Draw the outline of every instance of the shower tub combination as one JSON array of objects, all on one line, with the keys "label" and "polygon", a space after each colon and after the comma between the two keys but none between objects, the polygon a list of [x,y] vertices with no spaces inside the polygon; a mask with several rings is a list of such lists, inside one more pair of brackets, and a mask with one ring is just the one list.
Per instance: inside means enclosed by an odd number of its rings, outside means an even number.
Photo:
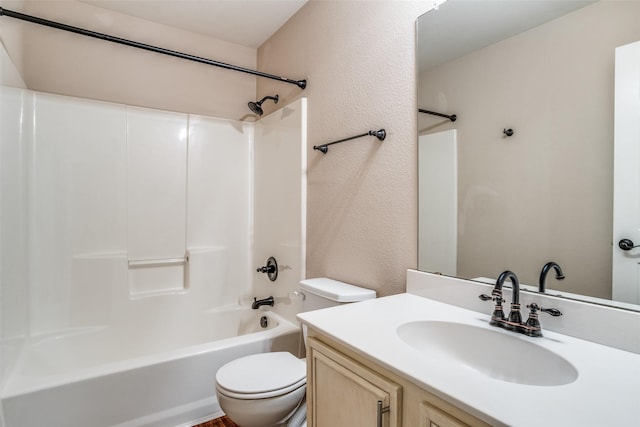
[{"label": "shower tub combination", "polygon": [[300,327],[272,312],[240,307],[231,307],[197,314],[188,319],[180,319],[180,329],[159,328],[164,331],[150,338],[147,332],[134,326],[121,330],[98,328],[79,330],[61,336],[53,335],[31,340],[23,349],[15,370],[3,392],[3,408],[6,425],[10,427],[42,426],[61,427],[99,427],[186,426],[221,415],[215,392],[215,374],[222,365],[240,356],[271,351],[289,351],[296,355],[299,349]]},{"label": "shower tub combination", "polygon": [[[297,303],[284,296],[295,290],[304,274],[304,163],[306,100],[301,99],[255,123],[161,111],[2,87],[0,102],[3,115],[2,138],[2,247],[12,249],[2,252],[0,326],[2,373],[0,377],[2,412],[6,427],[164,427],[187,426],[221,414],[215,395],[215,374],[222,365],[242,355],[273,351],[299,352],[300,328],[293,320]],[[255,271],[254,261],[273,256],[285,261],[287,272],[279,277],[277,287]],[[277,312],[249,309],[248,298],[275,295]]]}]

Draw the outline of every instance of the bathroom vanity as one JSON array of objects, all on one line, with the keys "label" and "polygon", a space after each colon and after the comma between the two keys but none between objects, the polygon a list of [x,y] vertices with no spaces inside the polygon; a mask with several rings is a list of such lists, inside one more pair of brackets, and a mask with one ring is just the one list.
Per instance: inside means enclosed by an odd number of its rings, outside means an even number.
[{"label": "bathroom vanity", "polygon": [[313,331],[314,337],[308,340],[307,407],[311,426],[385,426],[394,427],[407,426],[418,427],[488,426],[488,424],[418,386],[368,358],[362,356],[324,334]]},{"label": "bathroom vanity", "polygon": [[[349,305],[299,314],[299,318],[308,328],[307,379],[308,422],[310,427],[376,425],[394,427],[511,425],[516,426],[593,426],[614,425],[619,427],[637,425],[637,407],[640,394],[640,354],[562,334],[545,328],[549,318],[541,317],[544,337],[535,338],[488,326],[492,304],[480,305],[485,311],[472,310],[415,294],[406,293]],[[478,300],[477,295],[457,294],[460,300]]]}]

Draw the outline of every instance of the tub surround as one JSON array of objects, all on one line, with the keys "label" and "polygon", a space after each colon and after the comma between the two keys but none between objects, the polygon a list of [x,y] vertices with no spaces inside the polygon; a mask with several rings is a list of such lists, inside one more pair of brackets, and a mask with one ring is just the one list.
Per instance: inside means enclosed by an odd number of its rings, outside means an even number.
[{"label": "tub surround", "polygon": [[[299,301],[288,297],[304,276],[304,229],[306,161],[306,99],[300,99],[255,123],[141,108],[0,86],[2,110],[2,246],[13,249],[2,253],[1,360],[1,411],[8,426],[39,425],[84,426],[99,418],[104,426],[175,425],[209,417],[218,409],[213,383],[217,367],[242,355],[281,350],[297,353],[299,349],[299,326],[293,322]],[[249,333],[246,328],[258,324],[261,311],[251,310],[244,300],[273,294],[281,321],[271,330]],[[266,259],[267,255],[276,257],[286,269],[280,273],[276,287],[255,270],[254,260]],[[248,311],[248,317],[233,321],[230,311]]]},{"label": "tub surround", "polygon": [[[477,299],[478,292],[473,283],[464,283],[446,288],[440,276],[410,271],[408,283],[408,293],[396,295],[356,304],[300,314],[298,318],[316,334],[338,344],[371,362],[483,421],[492,425],[538,426],[541,420],[532,413],[532,408],[544,408],[544,420],[547,425],[621,426],[630,425],[637,421],[637,397],[640,393],[640,354],[554,332],[554,328],[572,330],[577,336],[581,329],[571,320],[551,326],[550,317],[540,316],[545,337],[535,339],[488,326],[492,304],[479,302],[475,309],[468,309],[434,300],[433,295],[443,299],[454,297],[452,302]],[[431,320],[461,323],[513,335],[515,339],[528,341],[544,348],[568,360],[578,371],[577,380],[561,386],[532,386],[497,380],[461,364],[442,359],[438,361],[411,347],[399,338],[396,331],[400,325],[418,320]],[[562,306],[565,319],[581,315],[591,317],[582,327],[598,329],[601,312],[615,309],[590,306],[571,302]],[[635,339],[636,334],[627,336],[626,341]],[[622,337],[617,337],[618,343],[626,340]],[[616,327],[608,333],[616,335]]]}]

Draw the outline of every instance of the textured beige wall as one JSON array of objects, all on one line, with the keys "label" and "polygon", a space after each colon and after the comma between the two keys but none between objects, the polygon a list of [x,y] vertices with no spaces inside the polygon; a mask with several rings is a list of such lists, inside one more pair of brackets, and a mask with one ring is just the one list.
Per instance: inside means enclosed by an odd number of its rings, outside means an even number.
[{"label": "textured beige wall", "polygon": [[[309,98],[307,277],[326,276],[376,289],[381,296],[405,290],[405,270],[417,265],[417,200],[415,44],[415,19],[431,7],[429,1],[386,1],[311,1],[257,51],[257,66],[263,71],[292,78],[308,78],[309,86],[303,92],[295,86],[258,78],[258,95],[278,93],[281,98],[278,108],[304,95]],[[31,89],[144,106],[240,119],[247,113],[246,102],[255,96],[256,80],[251,76],[197,64],[20,22],[24,33],[23,58],[17,60]],[[114,35],[252,68],[256,60],[256,52],[248,49],[75,2],[28,2],[24,12]],[[325,156],[311,146],[385,127],[388,135],[384,142],[368,137],[333,146]],[[10,55],[19,57],[19,50],[8,48]],[[273,103],[265,103],[266,114],[274,108]]]},{"label": "textured beige wall", "polygon": [[[522,283],[537,284],[541,267],[549,260],[559,262],[567,277],[561,283],[549,278],[548,287],[605,298],[611,296],[614,47],[640,39],[640,2],[614,1],[597,3],[514,37],[451,62],[420,76],[419,97],[421,108],[458,114],[459,120],[453,124],[424,114],[419,119],[420,134],[457,127],[459,139],[459,211],[458,274],[463,277],[495,277],[503,270],[515,270]],[[514,128],[515,135],[505,139],[502,129]]]},{"label": "textured beige wall", "polygon": [[[22,78],[23,72],[23,60],[22,56],[23,52],[22,45],[22,27],[15,21],[5,18],[0,18],[0,41],[2,45],[2,55],[0,58],[2,68],[0,71],[0,84],[13,87],[24,87],[24,82]],[[5,0],[0,0],[0,7],[5,7],[10,8],[10,4]]]},{"label": "textured beige wall", "polygon": [[[234,119],[253,118],[246,106],[247,102],[255,98],[256,80],[254,76],[112,43],[20,21],[4,16],[0,20],[2,41],[14,63],[21,72],[29,89],[41,91],[152,108],[194,113]],[[75,1],[32,1],[18,2],[3,0],[3,7],[90,30],[248,68],[256,68],[256,50],[193,33],[117,13]]]},{"label": "textured beige wall", "polygon": [[22,88],[26,88],[26,85],[16,65],[10,57],[2,44],[0,44],[0,85],[9,87]]},{"label": "textured beige wall", "polygon": [[[293,78],[308,78],[308,89],[301,91],[295,87],[259,79],[258,92],[262,95],[278,93],[285,104],[300,96],[308,96],[308,148],[307,277],[325,276],[375,289],[381,296],[405,291],[405,269],[417,267],[417,171],[415,45],[415,19],[431,7],[424,1],[310,1],[258,50],[258,65],[261,70]],[[389,134],[383,143],[371,136],[335,145],[324,155],[311,147],[384,127]]]}]

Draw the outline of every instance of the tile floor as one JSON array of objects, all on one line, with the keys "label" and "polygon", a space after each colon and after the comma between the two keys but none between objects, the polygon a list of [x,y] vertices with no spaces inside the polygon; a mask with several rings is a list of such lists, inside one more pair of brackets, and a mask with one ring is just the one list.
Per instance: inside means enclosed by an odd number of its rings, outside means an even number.
[{"label": "tile floor", "polygon": [[225,416],[218,418],[198,425],[193,427],[239,427],[235,423]]}]

